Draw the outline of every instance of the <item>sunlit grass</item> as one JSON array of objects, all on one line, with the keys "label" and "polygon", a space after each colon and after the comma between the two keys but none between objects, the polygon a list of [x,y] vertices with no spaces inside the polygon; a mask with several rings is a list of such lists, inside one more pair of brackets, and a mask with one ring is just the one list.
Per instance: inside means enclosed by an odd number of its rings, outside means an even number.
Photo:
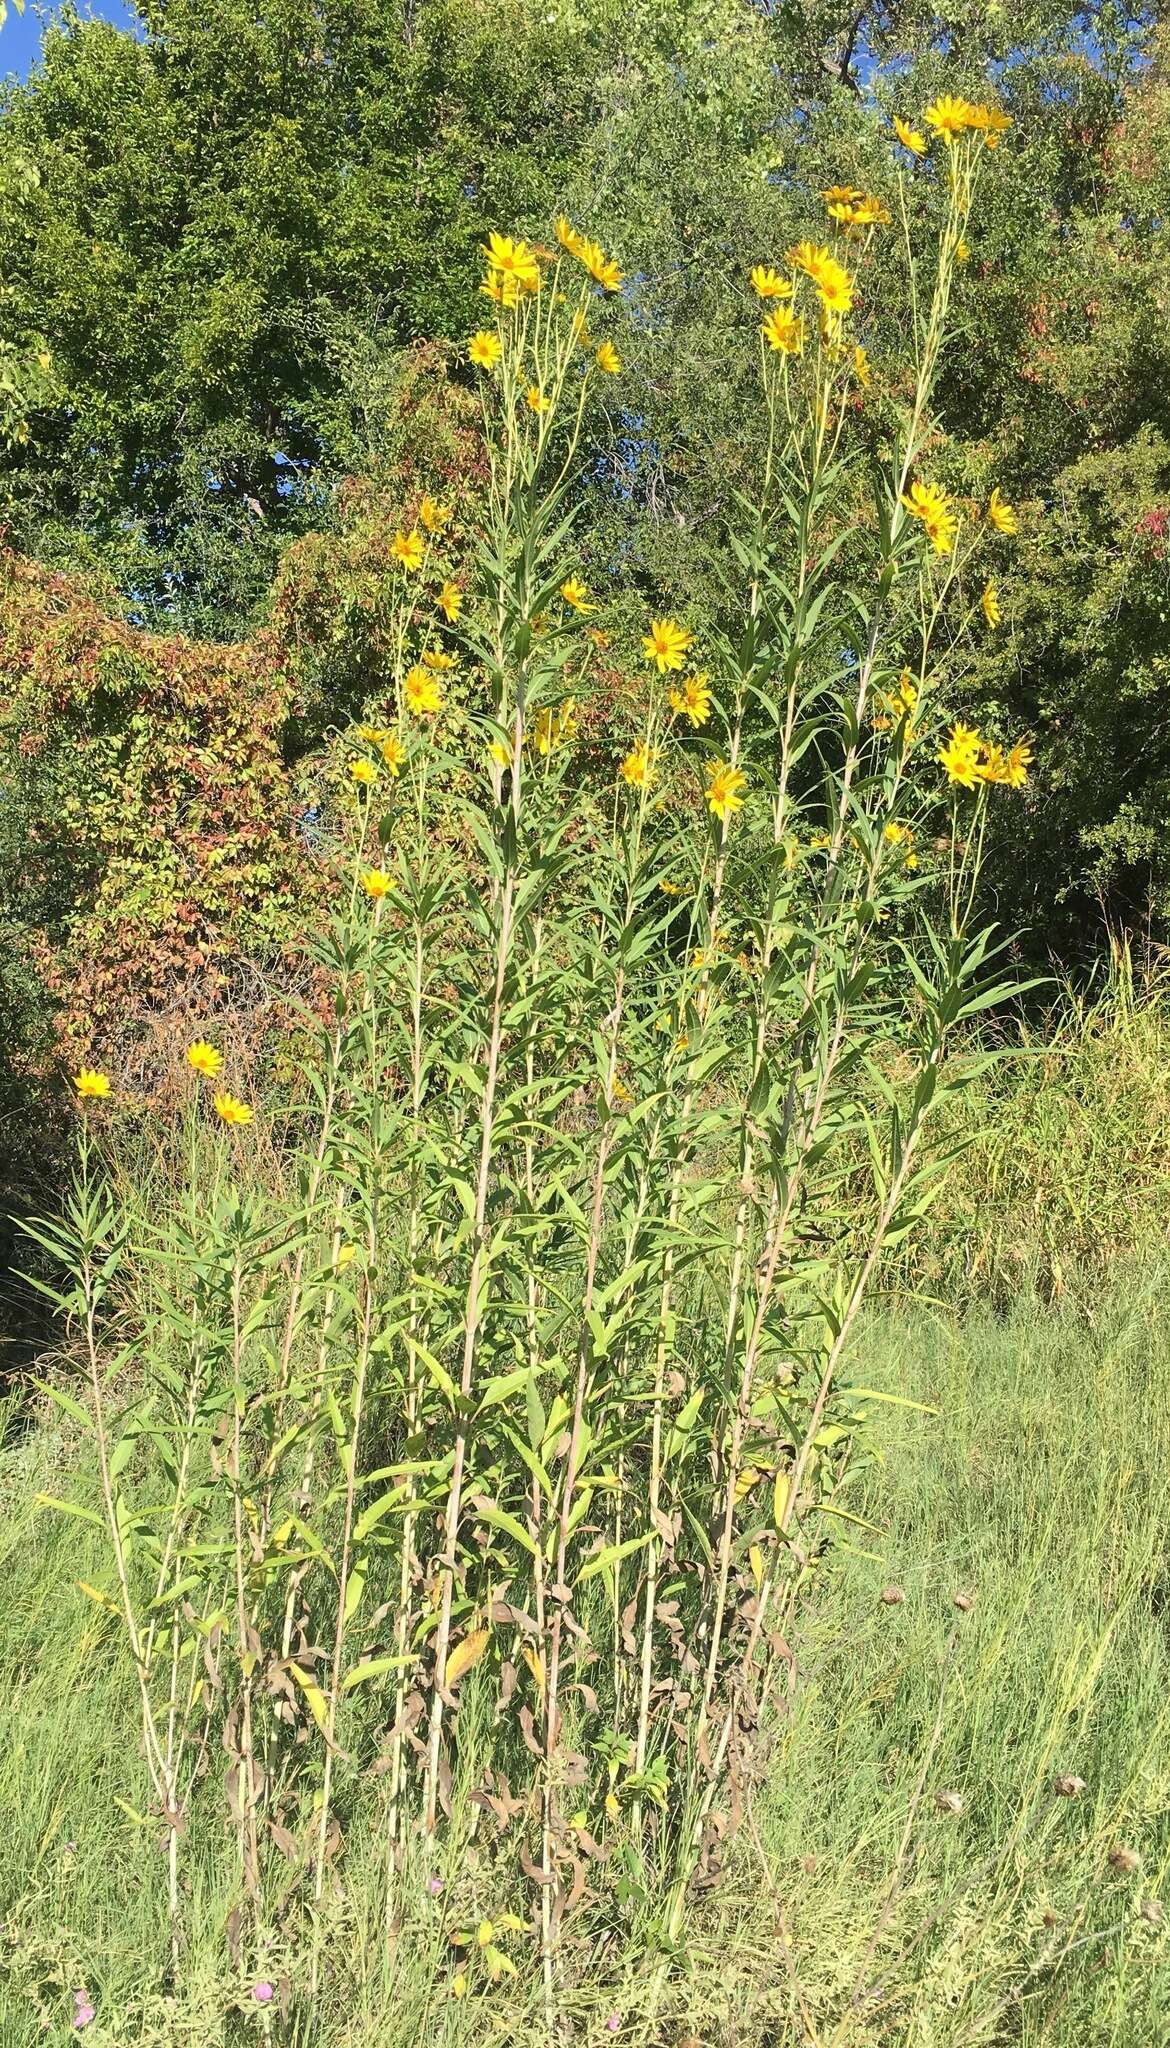
[{"label": "sunlit grass", "polygon": [[[867,1443],[875,1454],[850,1504],[862,1520],[806,1610],[789,1713],[767,1728],[763,1758],[744,1770],[720,1880],[691,1899],[684,1969],[656,1995],[638,1906],[621,1904],[611,1864],[566,1945],[565,2038],[607,2040],[606,2019],[621,2013],[620,2040],[760,2043],[786,2038],[802,2006],[819,2043],[1018,2041],[1048,2048],[1146,2048],[1170,2027],[1163,1935],[1139,1910],[1170,1885],[1170,1661],[1164,1533],[1170,1521],[1170,1349],[1157,1276],[1145,1287],[1100,1302],[1091,1321],[1071,1311],[958,1321],[921,1311],[869,1324],[859,1345],[856,1378],[936,1408],[935,1414],[874,1404]],[[127,1735],[133,1698],[114,1630],[75,1588],[91,1561],[85,1533],[30,1505],[35,1491],[63,1486],[77,1449],[49,1430],[11,1438],[0,1469],[5,1509],[3,1686],[10,1731],[0,1761],[6,1926],[27,1944],[0,2002],[0,2038],[13,2048],[45,2038],[24,1981],[36,1952],[45,2009],[64,2026],[76,1985],[98,1993],[112,2040],[262,2039],[260,2009],[230,2016],[236,1990],[222,1981],[222,1929],[229,1906],[221,1827],[207,1826],[186,1855],[192,1963],[180,2009],[165,2017],[154,1986],[166,1975],[167,1922],[158,1827],[139,1827],[116,1802],[146,1803],[145,1772]],[[460,1807],[443,1897],[432,1902],[421,1878],[399,1940],[385,1957],[377,1783],[365,1783],[345,1817],[348,1845],[325,1909],[332,1957],[311,2036],[327,2046],[500,2039],[535,2022],[539,2004],[533,1973],[459,2002],[449,1932],[502,1900],[509,1856],[465,1839],[472,1812]],[[884,1926],[874,1940],[919,1780],[924,1784]],[[1084,1793],[1061,1800],[1049,1788],[1061,1771],[1085,1779]],[[494,1718],[486,1692],[475,1714],[486,1754]],[[851,2003],[861,1982],[884,1986],[877,2005]],[[1109,1865],[1118,1848],[1141,1858],[1132,1875]],[[959,1794],[961,1814],[940,1811],[937,1792]]]}]

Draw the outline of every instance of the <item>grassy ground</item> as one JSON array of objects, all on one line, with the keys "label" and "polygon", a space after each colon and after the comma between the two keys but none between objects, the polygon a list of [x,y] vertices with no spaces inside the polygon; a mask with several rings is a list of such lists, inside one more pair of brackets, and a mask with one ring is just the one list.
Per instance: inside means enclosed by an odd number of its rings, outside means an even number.
[{"label": "grassy ground", "polygon": [[[1169,1937],[1141,1907],[1170,1893],[1170,1583],[1163,1545],[1170,1520],[1170,1346],[1160,1277],[1102,1289],[1100,1307],[952,1319],[920,1309],[870,1324],[858,1359],[857,1381],[932,1405],[937,1414],[872,1402],[871,1460],[847,1498],[860,1523],[839,1523],[838,1551],[794,1654],[799,1676],[768,1730],[764,1762],[746,1746],[718,1882],[693,1902],[686,1956],[675,1959],[663,1989],[640,1954],[640,1925],[611,1882],[571,1942],[570,2040],[767,2047],[806,2039],[824,2048],[902,2042],[925,2048],[1012,2042],[1056,2048],[1143,2048],[1170,2037]],[[161,1859],[153,1830],[132,1817],[142,1795],[127,1685],[104,1614],[75,1590],[86,1571],[88,1531],[30,1505],[36,1492],[65,1489],[73,1448],[48,1429],[11,1437],[0,1462],[3,1606],[0,1808],[6,1818],[0,1889],[8,1969],[0,1978],[0,2043],[9,2048],[66,2035],[80,1987],[99,2008],[86,2039],[106,2044],[285,2041],[278,2012],[239,2001],[224,1977],[224,1841],[208,1840],[189,1901],[197,1958],[181,2007],[158,1996],[165,1949]],[[440,1905],[423,1902],[388,1964],[382,1953],[380,1876],[358,1814],[324,1932],[334,1962],[310,2038],[331,2048],[505,2040],[534,2031],[537,1991],[518,1936],[519,1979],[484,1997],[452,2001],[447,1933],[460,1914],[489,1908],[463,1870]],[[1060,1772],[1085,1780],[1085,1790],[1063,1798],[1050,1790]]]},{"label": "grassy ground", "polygon": [[1170,981],[1163,967],[1137,978],[1129,954],[1120,950],[1090,997],[1055,989],[1043,1015],[1000,1024],[999,1058],[945,1105],[934,1142],[961,1144],[962,1154],[943,1179],[926,1228],[907,1241],[900,1269],[909,1286],[963,1305],[985,1303],[1007,1310],[1025,1289],[1053,1302],[1070,1295],[1088,1301],[1104,1298],[1119,1261],[1164,1260],[1170,1247]]}]

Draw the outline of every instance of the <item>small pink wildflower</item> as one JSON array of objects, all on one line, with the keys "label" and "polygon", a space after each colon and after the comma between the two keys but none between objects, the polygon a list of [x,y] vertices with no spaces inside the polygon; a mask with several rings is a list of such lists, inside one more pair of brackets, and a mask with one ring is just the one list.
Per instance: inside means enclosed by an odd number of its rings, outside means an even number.
[{"label": "small pink wildflower", "polygon": [[252,1995],[255,2001],[262,2004],[270,2002],[274,1996],[274,1987],[270,1982],[261,1981],[252,1986]]},{"label": "small pink wildflower", "polygon": [[431,1898],[439,1897],[444,1889],[443,1880],[436,1876],[432,1876],[429,1881],[428,1888]]},{"label": "small pink wildflower", "polygon": [[82,2029],[92,2022],[96,2015],[96,2009],[90,2001],[87,1993],[83,1989],[79,1989],[74,1992],[75,2008],[75,2016],[72,2024],[75,2029]]},{"label": "small pink wildflower", "polygon": [[612,2034],[617,2032],[620,2028],[622,2020],[621,2014],[617,2012],[613,2012],[608,2017],[606,2023],[606,2031]]}]

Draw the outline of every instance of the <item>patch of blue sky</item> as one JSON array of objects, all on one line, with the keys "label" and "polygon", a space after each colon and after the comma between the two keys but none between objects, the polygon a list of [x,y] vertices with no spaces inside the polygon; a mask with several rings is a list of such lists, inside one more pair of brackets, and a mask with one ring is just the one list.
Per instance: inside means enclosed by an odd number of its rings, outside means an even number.
[{"label": "patch of blue sky", "polygon": [[[18,14],[10,0],[6,21],[0,32],[0,80],[12,76],[25,80],[40,57],[45,28],[58,16],[59,8],[30,3],[23,14]],[[79,8],[80,18],[103,21],[141,36],[144,32],[142,22],[131,0],[90,0]]]}]

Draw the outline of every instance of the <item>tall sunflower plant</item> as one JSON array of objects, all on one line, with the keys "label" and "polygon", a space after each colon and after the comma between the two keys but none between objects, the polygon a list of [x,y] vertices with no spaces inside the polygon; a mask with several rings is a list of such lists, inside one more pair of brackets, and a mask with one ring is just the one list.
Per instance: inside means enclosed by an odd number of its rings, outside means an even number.
[{"label": "tall sunflower plant", "polygon": [[[391,660],[382,695],[339,753],[349,868],[315,966],[331,998],[302,1102],[264,1110],[235,1094],[212,1028],[192,1044],[186,1190],[166,1215],[114,1199],[96,1126],[118,1113],[117,1090],[95,1069],[77,1075],[83,1138],[77,1192],[65,1221],[36,1228],[68,1272],[58,1297],[82,1333],[89,1393],[73,1406],[97,1439],[110,1572],[93,1594],[118,1619],[133,1666],[151,1800],[168,1846],[172,1970],[185,1967],[184,1840],[217,1793],[202,1762],[212,1741],[227,1754],[238,1896],[232,1967],[262,1979],[297,1913],[305,1934],[289,1996],[311,1998],[345,1963],[325,1933],[345,1887],[349,1833],[376,1825],[384,1868],[384,1940],[391,1954],[443,1894],[473,1915],[472,1869],[496,1888],[482,1971],[452,1960],[451,1995],[507,2003],[525,1941],[553,2020],[571,1973],[569,1929],[679,1955],[690,1889],[735,1812],[753,1730],[798,1682],[791,1642],[834,1541],[858,1540],[849,1496],[865,1452],[861,1314],[885,1252],[922,1223],[941,1161],[928,1144],[932,1112],[963,1071],[952,1042],[1007,986],[1001,938],[978,915],[987,807],[1026,785],[1030,754],[937,715],[956,687],[963,636],[999,626],[998,570],[1017,517],[1000,491],[976,515],[930,474],[935,389],[965,228],[1002,116],[950,99],[895,127],[889,201],[844,185],[824,194],[828,228],[750,274],[767,432],[755,492],[737,502],[717,618],[649,612],[636,651],[645,683],[614,716],[610,778],[583,775],[578,754],[606,601],[582,573],[576,485],[590,387],[621,377],[619,264],[565,218],[548,246],[493,234],[468,359],[480,383],[489,479],[468,575],[457,584],[444,562],[448,508],[426,498],[396,536]],[[898,219],[906,240],[912,362],[884,387],[863,343],[869,246]],[[947,205],[931,275],[912,256],[914,180],[931,176]]]}]

